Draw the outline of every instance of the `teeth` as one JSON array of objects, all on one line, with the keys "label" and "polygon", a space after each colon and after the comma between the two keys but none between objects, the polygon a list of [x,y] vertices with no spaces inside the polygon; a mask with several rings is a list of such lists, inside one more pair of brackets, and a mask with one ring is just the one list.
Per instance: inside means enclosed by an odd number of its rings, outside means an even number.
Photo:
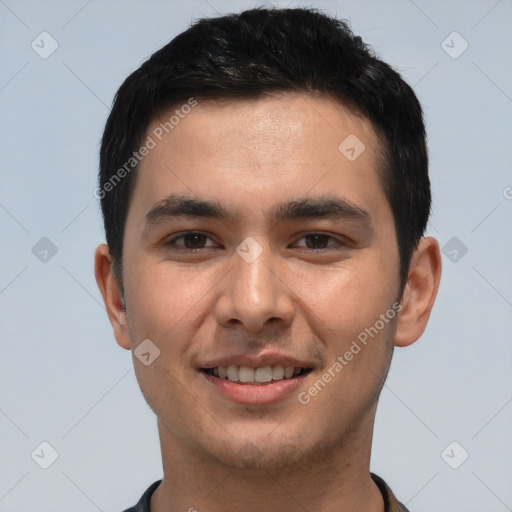
[{"label": "teeth", "polygon": [[254,380],[261,383],[269,382],[271,381],[273,376],[272,369],[269,365],[264,367],[256,368]]},{"label": "teeth", "polygon": [[254,368],[247,367],[241,366],[239,372],[239,378],[240,382],[248,383],[250,382],[254,382],[255,377],[255,373]]},{"label": "teeth", "polygon": [[272,372],[272,376],[273,380],[280,380],[284,378],[284,367],[281,365],[277,365],[273,367]]},{"label": "teeth", "polygon": [[233,382],[252,383],[265,383],[287,379],[300,375],[303,371],[303,368],[297,367],[285,367],[281,365],[272,366],[268,365],[263,367],[255,368],[243,366],[230,365],[226,367],[217,367],[210,370],[213,375],[222,379],[227,379]]},{"label": "teeth", "polygon": [[284,377],[288,379],[292,377],[294,373],[294,368],[292,367],[286,367],[284,371]]},{"label": "teeth", "polygon": [[238,367],[233,365],[229,365],[227,369],[227,378],[231,381],[236,383],[239,379],[239,374]]}]

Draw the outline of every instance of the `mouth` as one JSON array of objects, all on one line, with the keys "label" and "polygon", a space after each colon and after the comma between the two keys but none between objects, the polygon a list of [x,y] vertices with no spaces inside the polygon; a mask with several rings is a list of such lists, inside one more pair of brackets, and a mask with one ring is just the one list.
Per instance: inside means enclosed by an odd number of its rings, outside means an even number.
[{"label": "mouth", "polygon": [[262,385],[266,385],[303,376],[312,371],[311,368],[289,366],[277,365],[268,365],[259,367],[255,367],[232,365],[227,366],[221,366],[210,368],[203,368],[202,371],[212,377],[228,381],[239,384]]},{"label": "mouth", "polygon": [[231,403],[257,406],[275,404],[294,396],[302,385],[307,377],[314,369],[303,366],[292,366],[288,363],[258,366],[237,365],[233,364],[201,368],[200,372],[204,377],[209,387],[216,395]]}]

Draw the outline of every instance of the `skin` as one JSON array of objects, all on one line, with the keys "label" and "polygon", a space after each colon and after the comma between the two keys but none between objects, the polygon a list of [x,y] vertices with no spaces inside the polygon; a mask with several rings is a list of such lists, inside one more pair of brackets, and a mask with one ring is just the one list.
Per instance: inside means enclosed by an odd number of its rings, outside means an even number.
[{"label": "skin", "polygon": [[[124,232],[123,272],[126,312],[106,244],[96,250],[95,273],[118,344],[131,351],[148,338],[162,351],[157,359],[147,367],[134,357],[135,370],[143,395],[157,415],[165,477],[151,500],[152,512],[188,510],[193,507],[200,511],[232,511],[361,510],[383,512],[384,502],[368,471],[377,400],[388,370],[394,346],[408,346],[424,332],[439,285],[441,264],[438,242],[424,237],[413,255],[399,313],[305,406],[298,401],[297,393],[308,390],[365,329],[373,325],[400,298],[398,251],[393,217],[377,175],[379,143],[370,123],[327,96],[281,94],[255,100],[202,101],[142,160]],[[304,377],[297,391],[274,403],[261,405],[236,404],[220,394],[199,369],[203,363],[217,357],[244,354],[257,355],[270,351],[306,361],[313,370]],[[369,213],[369,223],[346,218],[299,218],[277,222],[266,214],[271,207],[296,198],[341,198]],[[239,216],[231,221],[190,216],[161,218],[151,224],[146,219],[149,210],[171,194],[218,202]],[[355,134],[366,146],[359,158],[351,162],[337,148],[349,134]],[[249,264],[235,250],[247,236],[256,239],[263,252]],[[176,238],[188,230],[201,233],[204,238]],[[161,121],[157,118],[148,129],[148,135]],[[334,238],[314,238],[315,232]],[[173,109],[160,116],[165,121]]]}]

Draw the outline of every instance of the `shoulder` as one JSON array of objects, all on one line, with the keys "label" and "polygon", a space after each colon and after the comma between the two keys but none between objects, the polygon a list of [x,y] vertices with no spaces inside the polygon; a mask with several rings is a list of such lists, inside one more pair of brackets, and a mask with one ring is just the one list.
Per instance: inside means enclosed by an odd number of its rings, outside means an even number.
[{"label": "shoulder", "polygon": [[124,512],[151,512],[150,507],[151,496],[152,496],[154,492],[161,482],[161,480],[158,480],[149,487],[142,496],[139,501],[136,505],[123,511]]},{"label": "shoulder", "polygon": [[375,474],[371,473],[371,477],[381,492],[384,500],[385,506],[385,512],[409,512],[407,508],[397,500],[393,493],[389,487],[384,480]]}]

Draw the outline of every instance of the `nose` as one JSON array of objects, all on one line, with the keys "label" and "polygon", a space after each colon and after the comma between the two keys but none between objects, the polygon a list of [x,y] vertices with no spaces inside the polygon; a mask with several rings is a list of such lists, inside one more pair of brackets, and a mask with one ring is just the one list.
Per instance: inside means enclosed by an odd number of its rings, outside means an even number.
[{"label": "nose", "polygon": [[233,255],[231,269],[222,284],[220,295],[215,306],[215,313],[218,323],[225,327],[241,327],[245,330],[257,334],[269,325],[280,330],[287,329],[292,323],[295,313],[292,291],[287,283],[283,265],[279,263],[277,255],[272,255],[270,248],[265,248],[261,254],[253,261],[249,262],[245,260],[237,253]]}]

